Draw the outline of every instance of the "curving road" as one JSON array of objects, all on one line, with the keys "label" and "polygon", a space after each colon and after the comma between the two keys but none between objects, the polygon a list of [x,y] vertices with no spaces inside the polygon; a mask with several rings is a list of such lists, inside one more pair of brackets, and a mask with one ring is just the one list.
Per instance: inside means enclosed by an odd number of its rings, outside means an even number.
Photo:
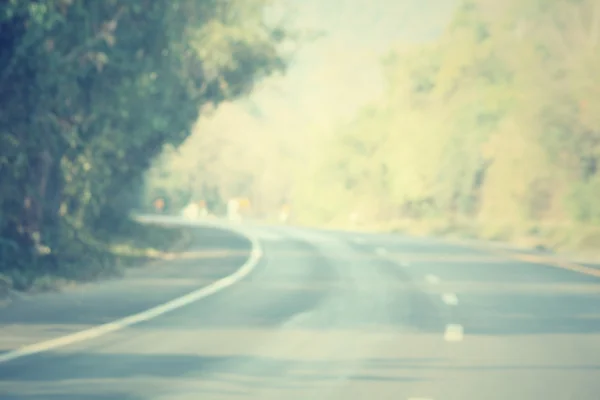
[{"label": "curving road", "polygon": [[[262,256],[249,275],[231,286],[175,310],[107,334],[0,363],[0,398],[29,400],[132,399],[433,399],[437,400],[522,399],[600,399],[600,280],[592,269],[575,272],[565,267],[527,263],[519,253],[501,253],[429,240],[387,235],[319,231],[292,227],[252,226],[243,227],[260,242]],[[185,257],[131,272],[123,279],[79,287],[60,294],[49,294],[17,301],[0,310],[0,349],[7,355],[15,348],[70,334],[137,313],[207,285],[236,271],[248,258],[250,243],[226,231],[198,229],[194,247]]]}]

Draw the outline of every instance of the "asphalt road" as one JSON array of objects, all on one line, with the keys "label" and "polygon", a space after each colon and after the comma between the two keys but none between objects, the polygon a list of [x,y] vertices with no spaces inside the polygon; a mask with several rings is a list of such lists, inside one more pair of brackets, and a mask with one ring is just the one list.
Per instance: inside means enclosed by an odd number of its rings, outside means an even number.
[{"label": "asphalt road", "polygon": [[[515,257],[431,240],[385,235],[328,232],[289,227],[246,226],[246,230],[257,237],[264,253],[252,272],[241,281],[210,296],[150,320],[99,337],[0,364],[0,398],[32,400],[115,399],[433,399],[437,400],[600,399],[600,278],[558,267],[524,262]],[[234,272],[245,261],[251,245],[239,237],[223,233],[217,236],[201,232],[189,257],[134,271],[123,279],[86,286],[58,294],[40,296],[0,309],[0,347],[2,351],[84,329],[153,307]]]}]

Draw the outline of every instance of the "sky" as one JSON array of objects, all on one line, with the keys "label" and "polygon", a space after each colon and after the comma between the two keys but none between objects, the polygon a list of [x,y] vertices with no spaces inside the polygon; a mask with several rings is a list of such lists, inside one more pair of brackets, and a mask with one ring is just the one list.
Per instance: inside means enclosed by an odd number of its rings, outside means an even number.
[{"label": "sky", "polygon": [[379,96],[383,86],[380,70],[380,57],[398,42],[413,43],[434,38],[443,30],[455,6],[455,0],[282,0],[289,13],[293,15],[293,25],[303,29],[313,29],[324,33],[324,37],[308,45],[298,54],[285,78],[277,82],[279,96],[274,96],[269,90],[265,92],[257,91],[253,97],[268,115],[272,107],[293,108],[293,112],[316,122],[325,122],[353,114],[358,106]]},{"label": "sky", "polygon": [[[379,101],[384,89],[380,59],[397,45],[415,44],[436,38],[444,29],[451,17],[457,0],[278,0],[281,7],[273,9],[268,18],[283,18],[293,30],[321,32],[319,40],[304,44],[293,60],[285,75],[269,78],[259,84],[247,98],[220,105],[215,112],[201,117],[189,138],[178,150],[183,160],[202,160],[204,180],[218,183],[227,196],[237,193],[226,193],[228,186],[232,192],[237,190],[232,182],[249,173],[253,176],[252,185],[256,193],[284,192],[293,184],[295,171],[310,161],[323,142],[324,136],[330,135],[338,125],[351,119],[362,105]],[[212,161],[202,159],[206,148],[220,148]]]},{"label": "sky", "polygon": [[283,17],[295,29],[320,31],[324,36],[314,42],[306,44],[296,56],[285,76],[268,79],[257,87],[248,99],[221,106],[204,126],[210,130],[210,125],[218,126],[218,130],[234,129],[244,136],[260,131],[261,135],[283,135],[296,137],[330,129],[342,120],[350,118],[361,105],[378,99],[384,88],[380,68],[380,58],[397,43],[417,43],[435,38],[443,30],[450,18],[457,0],[280,0],[280,4],[271,14],[272,18]]}]

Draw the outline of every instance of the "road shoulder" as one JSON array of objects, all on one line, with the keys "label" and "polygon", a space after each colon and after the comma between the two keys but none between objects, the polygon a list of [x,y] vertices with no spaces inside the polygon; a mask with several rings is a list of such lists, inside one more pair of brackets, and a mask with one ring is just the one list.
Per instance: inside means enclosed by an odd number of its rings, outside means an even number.
[{"label": "road shoulder", "polygon": [[136,314],[185,296],[202,288],[210,287],[216,283],[224,281],[226,285],[233,284],[233,280],[227,280],[239,270],[249,259],[253,253],[253,245],[249,239],[235,232],[208,227],[193,229],[193,243],[187,251],[178,253],[169,260],[161,260],[147,267],[128,270],[124,277],[72,287],[60,293],[46,293],[17,299],[0,310],[0,352],[10,352],[31,344],[72,334]]}]

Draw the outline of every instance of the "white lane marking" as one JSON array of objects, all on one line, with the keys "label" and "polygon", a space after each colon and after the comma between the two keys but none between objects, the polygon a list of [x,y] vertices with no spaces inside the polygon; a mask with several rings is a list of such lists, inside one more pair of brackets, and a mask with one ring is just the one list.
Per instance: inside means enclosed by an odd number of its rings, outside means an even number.
[{"label": "white lane marking", "polygon": [[234,273],[211,284],[165,303],[133,315],[68,335],[29,345],[0,354],[0,364],[27,356],[51,350],[98,337],[117,331],[141,322],[150,320],[164,314],[195,302],[211,295],[236,283],[251,273],[258,263],[263,253],[257,239],[247,233],[233,228],[229,228],[247,237],[252,242],[252,249],[248,260]]},{"label": "white lane marking", "polygon": [[454,324],[449,324],[451,325],[447,325],[445,331],[444,335],[444,339],[449,342],[456,342],[461,341],[463,340],[464,332],[462,325]]},{"label": "white lane marking", "polygon": [[375,253],[380,256],[383,256],[387,254],[387,250],[385,248],[379,247],[375,249]]},{"label": "white lane marking", "polygon": [[433,284],[437,284],[440,282],[440,278],[438,276],[431,274],[427,274],[425,277],[425,279],[428,283]]},{"label": "white lane marking", "polygon": [[442,299],[445,304],[450,305],[456,305],[458,304],[458,300],[457,296],[453,293],[445,293],[442,295]]}]

